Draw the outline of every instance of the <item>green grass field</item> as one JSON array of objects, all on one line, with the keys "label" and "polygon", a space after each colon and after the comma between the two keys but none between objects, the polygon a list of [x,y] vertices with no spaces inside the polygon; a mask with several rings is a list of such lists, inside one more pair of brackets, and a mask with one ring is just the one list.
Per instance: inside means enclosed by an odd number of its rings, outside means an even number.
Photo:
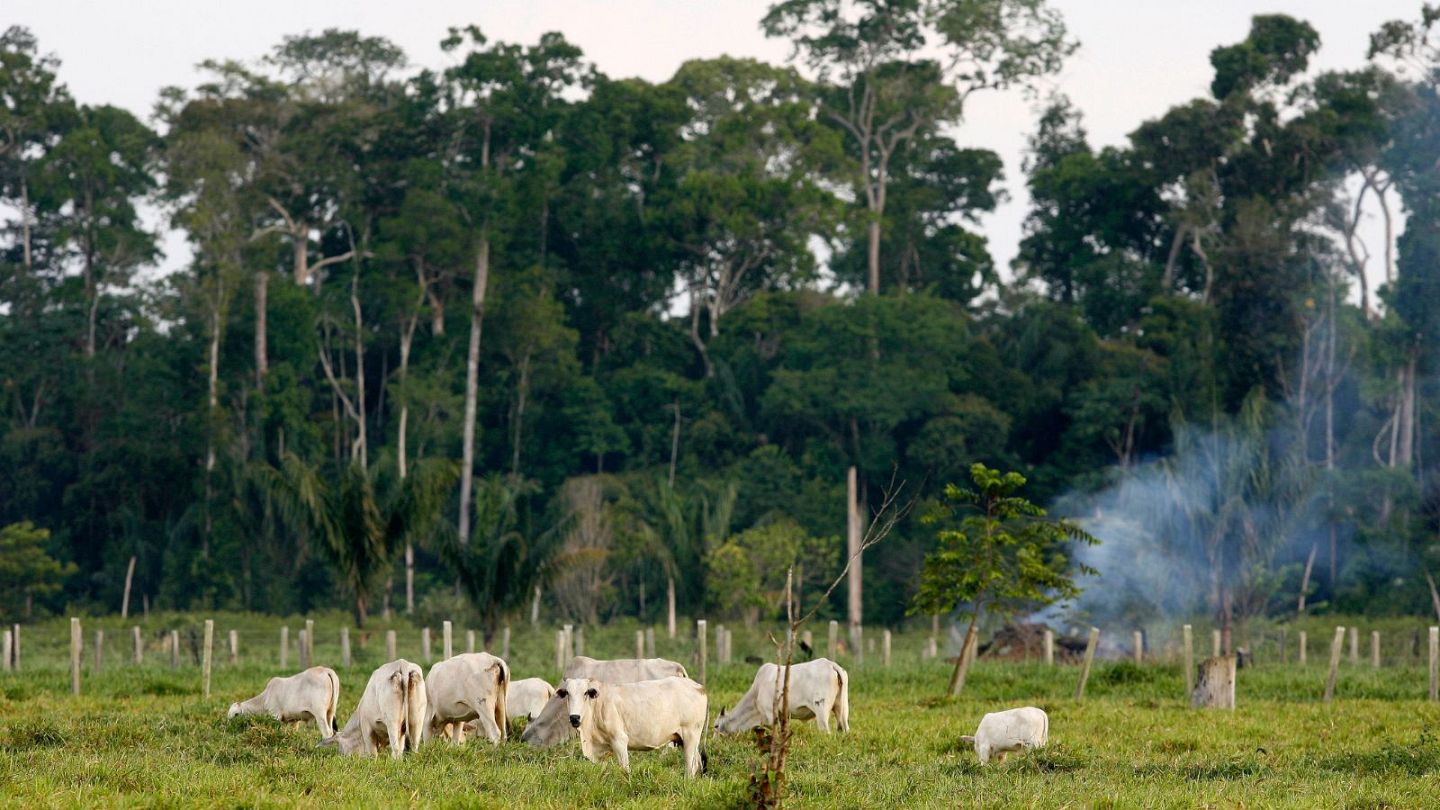
[{"label": "green grass field", "polygon": [[[1193,711],[1182,701],[1182,671],[1174,664],[1097,663],[1082,703],[1071,699],[1079,668],[1031,663],[977,663],[964,698],[940,699],[949,666],[919,660],[919,633],[897,636],[893,667],[842,660],[851,673],[851,734],[826,736],[807,723],[798,731],[788,770],[789,801],[795,807],[1440,807],[1440,704],[1426,702],[1426,670],[1402,654],[1377,672],[1368,663],[1343,665],[1336,702],[1323,705],[1323,642],[1314,640],[1308,667],[1270,662],[1240,671],[1237,712]],[[0,802],[7,806],[264,805],[551,807],[722,807],[739,805],[757,755],[748,738],[707,738],[711,772],[697,781],[683,778],[678,750],[634,754],[628,778],[611,761],[597,766],[581,758],[577,744],[539,752],[514,741],[499,746],[432,744],[399,762],[343,758],[317,747],[314,726],[284,726],[268,719],[223,717],[229,702],[254,695],[277,670],[278,619],[223,614],[216,617],[217,655],[210,698],[202,697],[199,669],[188,658],[174,671],[158,645],[162,629],[197,625],[191,616],[156,616],[146,621],[146,663],[130,665],[130,636],[118,619],[87,621],[83,695],[69,695],[68,626],[60,620],[24,628],[21,673],[0,673]],[[1041,751],[981,770],[972,751],[958,742],[986,711],[1029,704],[1043,707],[1051,716],[1051,744]],[[370,671],[384,657],[384,624],[354,638],[355,662],[349,669],[338,667],[337,615],[318,620],[316,662],[337,667],[342,681],[341,722],[353,707]],[[515,677],[554,677],[554,628],[516,628],[510,663]],[[753,677],[753,665],[709,666],[710,710],[735,702]],[[632,654],[635,624],[590,629],[586,652],[599,658]],[[660,635],[658,654],[693,664],[688,643]],[[736,631],[735,658],[764,652],[764,639]],[[419,660],[418,631],[398,624],[401,656]],[[93,628],[106,628],[107,654],[100,673],[93,672]],[[240,664],[230,665],[223,642],[232,627],[242,628]],[[1395,622],[1393,635],[1421,621]],[[1310,635],[1327,638],[1322,621]]]}]

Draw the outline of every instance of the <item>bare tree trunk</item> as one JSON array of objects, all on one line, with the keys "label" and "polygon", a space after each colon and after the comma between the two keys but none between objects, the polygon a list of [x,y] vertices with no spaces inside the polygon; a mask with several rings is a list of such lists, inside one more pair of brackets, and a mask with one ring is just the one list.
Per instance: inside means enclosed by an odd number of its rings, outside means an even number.
[{"label": "bare tree trunk", "polygon": [[470,538],[471,504],[478,389],[478,372],[486,290],[488,282],[490,244],[487,236],[482,231],[477,249],[472,295],[471,321],[467,362],[463,433],[460,505],[458,522],[459,542],[468,545]]},{"label": "bare tree trunk", "polygon": [[668,473],[668,483],[673,488],[675,481],[681,423],[679,402],[677,397],[672,403],[674,418],[672,433],[671,449]]},{"label": "bare tree trunk", "polygon": [[137,560],[136,556],[132,555],[128,564],[125,580],[122,601],[122,619],[128,618],[128,610],[133,578],[136,566]]},{"label": "bare tree trunk", "polygon": [[21,207],[22,241],[22,262],[27,273],[33,268],[30,205],[28,195],[28,182],[22,178],[20,185]]},{"label": "bare tree trunk", "polygon": [[863,576],[861,515],[858,504],[858,474],[856,466],[850,466],[847,472],[847,558],[851,560],[851,567],[848,574],[848,618],[850,635],[852,639],[858,638],[858,628],[863,624]]},{"label": "bare tree trunk", "polygon": [[520,376],[517,387],[517,395],[512,442],[512,477],[518,478],[520,466],[524,415],[527,403],[530,372],[530,357],[527,353],[522,362]]},{"label": "bare tree trunk", "polygon": [[262,268],[256,272],[254,294],[255,321],[254,328],[254,358],[257,390],[263,391],[268,370],[268,328],[267,323],[269,271]]},{"label": "bare tree trunk", "polygon": [[970,664],[968,653],[975,641],[980,610],[978,600],[975,611],[968,626],[947,690],[950,697],[961,695],[967,677]]},{"label": "bare tree trunk", "polygon": [[216,451],[213,425],[218,407],[218,371],[221,331],[221,305],[218,299],[214,304],[211,315],[210,343],[208,353],[207,388],[207,420],[211,423],[207,428],[207,448],[205,464],[205,492],[204,525],[201,550],[202,557],[208,558],[212,522],[210,509],[213,492],[213,475],[216,464]]},{"label": "bare tree trunk", "polygon": [[354,351],[356,366],[356,401],[355,418],[357,429],[357,438],[352,451],[352,457],[359,461],[362,469],[368,469],[368,450],[366,406],[365,401],[366,391],[364,351],[364,330],[361,306],[358,291],[358,282],[360,274],[360,266],[357,260],[352,275],[350,296],[355,326]]},{"label": "bare tree trunk", "polygon": [[1307,608],[1307,592],[1317,552],[1318,543],[1312,542],[1303,571],[1299,589],[1297,608],[1297,615],[1301,616],[1305,615]]}]

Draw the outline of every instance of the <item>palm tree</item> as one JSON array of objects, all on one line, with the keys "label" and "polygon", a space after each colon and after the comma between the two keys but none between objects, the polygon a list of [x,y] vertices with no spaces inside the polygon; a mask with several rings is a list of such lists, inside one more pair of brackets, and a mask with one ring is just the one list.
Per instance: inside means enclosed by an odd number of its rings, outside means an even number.
[{"label": "palm tree", "polygon": [[472,530],[468,543],[461,543],[455,533],[445,531],[446,523],[436,537],[440,558],[454,572],[462,589],[482,619],[484,637],[487,643],[493,639],[503,614],[521,606],[537,584],[543,584],[554,575],[554,547],[562,522],[530,537],[522,530],[519,506],[522,499],[539,490],[534,483],[510,477],[491,476],[476,483]]},{"label": "palm tree", "polygon": [[[264,464],[258,473],[283,523],[314,540],[336,568],[343,588],[352,599],[357,626],[363,627],[368,617],[371,596],[393,564],[395,553],[407,541],[431,535],[440,523],[441,510],[457,476],[454,463],[437,458],[417,462],[407,476],[392,483],[379,473],[381,465],[368,469],[358,463],[348,464],[329,482],[316,469],[291,453],[286,453],[279,469]],[[385,495],[377,494],[377,482],[385,486]]]}]

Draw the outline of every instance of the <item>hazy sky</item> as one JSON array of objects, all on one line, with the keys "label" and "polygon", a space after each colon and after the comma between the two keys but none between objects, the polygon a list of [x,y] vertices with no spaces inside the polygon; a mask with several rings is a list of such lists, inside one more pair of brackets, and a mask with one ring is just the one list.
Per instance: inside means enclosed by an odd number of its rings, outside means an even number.
[{"label": "hazy sky", "polygon": [[[206,58],[252,59],[265,53],[285,35],[332,27],[356,28],[366,34],[385,36],[402,47],[415,65],[443,66],[446,62],[437,45],[448,26],[478,23],[490,37],[530,44],[546,31],[559,30],[607,75],[663,81],[686,59],[726,54],[782,61],[789,55],[787,42],[766,39],[757,26],[770,0],[423,0],[393,1],[251,0],[221,3],[210,0],[90,0],[5,0],[0,25],[21,24],[33,29],[43,49],[62,58],[61,77],[81,103],[116,103],[147,117],[161,86],[195,84],[195,64]],[[1210,49],[1244,39],[1254,13],[1287,13],[1309,21],[1323,38],[1317,69],[1359,66],[1371,33],[1386,19],[1418,17],[1421,0],[1054,0],[1082,48],[1047,86],[1067,93],[1083,112],[1093,145],[1118,143],[1140,123],[1175,104],[1208,93]],[[983,223],[997,262],[1004,269],[1014,255],[1026,206],[1021,163],[1026,136],[1033,129],[1035,110],[1020,94],[975,97],[956,136],[962,145],[993,148],[1004,158],[1010,201]],[[183,248],[173,239],[166,244],[172,263]]]}]

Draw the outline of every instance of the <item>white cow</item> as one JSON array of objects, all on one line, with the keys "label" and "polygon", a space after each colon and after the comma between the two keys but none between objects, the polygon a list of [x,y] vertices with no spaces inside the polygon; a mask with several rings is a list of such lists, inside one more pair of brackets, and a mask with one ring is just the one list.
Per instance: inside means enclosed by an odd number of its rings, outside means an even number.
[{"label": "white cow", "polygon": [[587,678],[612,683],[628,683],[672,677],[689,678],[686,669],[679,663],[662,658],[598,660],[584,656],[575,656],[565,667],[561,680]]},{"label": "white cow", "polygon": [[981,764],[986,765],[993,754],[1001,763],[1010,752],[1027,751],[1045,746],[1048,741],[1048,716],[1043,710],[1033,707],[1022,707],[984,715],[974,736],[964,735],[961,739],[974,745]]},{"label": "white cow", "polygon": [[507,663],[498,657],[485,652],[461,654],[433,665],[426,680],[427,713],[424,734],[425,740],[438,735],[449,725],[451,741],[458,744],[464,741],[467,720],[475,720],[478,733],[497,745],[507,733],[506,702],[510,677]]},{"label": "white cow", "polygon": [[555,689],[545,680],[538,678],[527,678],[513,682],[509,687],[507,694],[507,718],[512,719],[524,718],[532,721],[542,712],[546,704],[555,694]]},{"label": "white cow", "polygon": [[675,744],[683,748],[686,776],[693,777],[705,771],[707,759],[701,747],[708,703],[704,687],[688,678],[669,677],[661,679],[619,684],[584,678],[563,680],[555,696],[565,701],[570,725],[579,730],[582,753],[593,762],[598,762],[608,754],[613,754],[624,771],[629,772],[629,751],[653,750]]},{"label": "white cow", "polygon": [[230,705],[227,717],[263,714],[284,722],[299,722],[312,719],[319,728],[322,738],[335,734],[335,718],[339,700],[340,685],[337,674],[330,668],[316,666],[291,676],[271,678],[262,692],[253,698]]},{"label": "white cow", "polygon": [[338,733],[321,741],[320,745],[337,747],[342,754],[374,755],[379,748],[388,746],[393,759],[400,759],[405,749],[416,750],[420,742],[427,713],[424,675],[419,665],[398,658],[376,669],[370,678],[358,705],[344,728]]},{"label": "white cow", "polygon": [[[688,678],[685,668],[679,663],[663,659],[631,659],[599,660],[577,655],[566,668],[565,678],[589,678],[610,683],[629,683],[675,676]],[[534,747],[543,748],[560,744],[575,735],[575,730],[567,722],[564,701],[553,696],[529,723],[521,736],[522,741]]]},{"label": "white cow", "polygon": [[[805,720],[813,717],[822,732],[830,732],[829,717],[833,711],[839,731],[848,733],[848,672],[827,658],[821,658],[793,665],[790,672],[789,713],[791,717]],[[756,726],[771,726],[777,721],[781,706],[783,667],[773,663],[766,663],[760,667],[749,689],[731,711],[721,710],[714,723],[716,733],[729,734],[740,733]]]}]

